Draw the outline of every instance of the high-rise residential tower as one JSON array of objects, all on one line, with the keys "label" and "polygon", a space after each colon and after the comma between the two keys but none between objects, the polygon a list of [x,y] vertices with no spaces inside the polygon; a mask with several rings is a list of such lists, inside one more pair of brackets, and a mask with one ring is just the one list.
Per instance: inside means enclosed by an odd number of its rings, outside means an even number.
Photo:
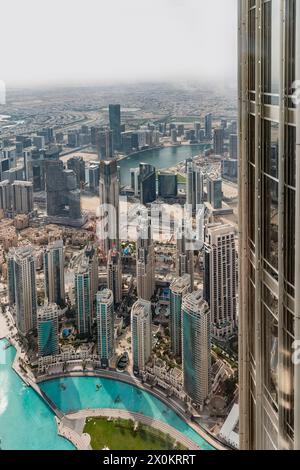
[{"label": "high-rise residential tower", "polygon": [[119,246],[119,185],[117,163],[115,159],[100,162],[100,180],[99,184],[100,206],[100,218],[98,234],[101,245],[107,256],[110,249],[114,248],[118,250]]},{"label": "high-rise residential tower", "polygon": [[97,247],[92,244],[88,244],[84,249],[82,256],[82,262],[87,264],[90,277],[90,302],[93,313],[94,311],[94,305],[96,301],[96,294],[98,291],[99,284],[99,280],[98,267],[99,269],[98,256]]},{"label": "high-rise residential tower", "polygon": [[16,315],[16,324],[19,332],[24,336],[28,334],[31,330],[36,328],[37,322],[37,302],[36,279],[36,264],[33,246],[25,246],[10,250],[8,257],[8,287],[10,304],[15,305]]},{"label": "high-rise residential tower", "polygon": [[91,334],[92,318],[91,291],[91,277],[90,273],[88,260],[84,258],[77,268],[75,272],[75,299],[76,303],[77,323],[77,329],[79,335],[87,336]]},{"label": "high-rise residential tower", "polygon": [[186,199],[187,209],[194,215],[201,204],[203,204],[203,181],[204,177],[200,167],[193,162],[193,159],[188,159],[186,162],[186,171],[187,175],[186,188]]},{"label": "high-rise residential tower", "polygon": [[152,345],[152,321],[151,302],[140,299],[132,306],[131,315],[132,345],[133,372],[138,373],[144,369],[146,364],[151,357]]},{"label": "high-rise residential tower", "polygon": [[114,302],[115,306],[122,301],[122,270],[121,257],[119,252],[115,250],[110,250],[108,257],[107,268],[107,287],[113,292]]},{"label": "high-rise residential tower", "polygon": [[222,128],[218,128],[214,130],[214,139],[213,137],[214,143],[214,151],[215,155],[223,155],[224,151],[224,129]]},{"label": "high-rise residential tower", "polygon": [[98,353],[102,367],[109,367],[109,362],[113,355],[114,351],[114,302],[113,295],[112,291],[108,289],[104,289],[96,294],[97,325],[97,341]]},{"label": "high-rise residential tower", "polygon": [[96,135],[96,146],[99,160],[108,160],[112,158],[113,158],[114,153],[113,140],[113,131],[109,129],[101,129],[103,130],[98,129]]},{"label": "high-rise residential tower", "polygon": [[213,209],[221,209],[222,207],[223,194],[222,187],[222,179],[219,178],[207,177],[207,199],[208,201],[211,205]]},{"label": "high-rise residential tower", "polygon": [[239,0],[239,7],[239,180],[240,210],[239,267],[239,320],[240,436],[240,448],[245,449],[300,449],[300,364],[293,360],[294,342],[300,340],[300,224],[300,109],[299,102],[300,58],[300,5],[298,0],[273,1],[251,0]]},{"label": "high-rise residential tower", "polygon": [[137,229],[136,257],[137,287],[137,294],[139,298],[146,300],[150,300],[154,293],[155,289],[155,257],[151,231],[151,226],[148,218],[141,217]]},{"label": "high-rise residential tower", "polygon": [[56,304],[46,303],[42,308],[38,309],[37,318],[38,344],[38,355],[41,357],[55,355],[59,354],[58,323],[58,308]]},{"label": "high-rise residential tower", "polygon": [[209,114],[205,116],[205,137],[207,140],[211,140],[212,138],[212,114]]},{"label": "high-rise residential tower", "polygon": [[19,181],[15,180],[11,187],[11,192],[12,208],[14,212],[21,214],[28,214],[33,211],[33,186],[31,182],[27,181]]},{"label": "high-rise residential tower", "polygon": [[204,290],[203,297],[208,302],[211,312],[212,334],[219,339],[226,337],[232,334],[236,325],[236,259],[235,236],[233,227],[229,225],[216,224],[207,227],[207,232],[204,253]]},{"label": "high-rise residential tower", "polygon": [[121,148],[121,109],[120,104],[110,104],[109,107],[109,117],[110,129],[112,130],[113,134],[113,145],[116,150],[120,150]]},{"label": "high-rise residential tower", "polygon": [[0,208],[4,211],[10,210],[11,208],[11,186],[8,179],[3,181],[0,181]]},{"label": "high-rise residential tower", "polygon": [[190,277],[191,290],[195,289],[194,288],[194,246],[191,242],[189,238],[188,227],[184,220],[181,225],[178,229],[176,233],[176,246],[177,250],[176,263],[176,273],[177,277],[181,277],[185,274],[188,274]]},{"label": "high-rise residential tower", "polygon": [[155,167],[149,164],[144,163],[140,163],[139,169],[140,198],[141,204],[145,205],[154,202],[156,199],[156,172]]},{"label": "high-rise residential tower", "polygon": [[235,159],[236,161],[238,154],[238,148],[237,150],[238,142],[238,138],[237,134],[230,134],[229,139],[229,154],[231,159]]},{"label": "high-rise residential tower", "polygon": [[182,303],[182,355],[184,386],[184,390],[193,403],[200,407],[204,405],[205,401],[209,396],[211,388],[211,350],[210,327],[210,312],[208,304],[203,300],[201,291],[196,291],[185,296]]},{"label": "high-rise residential tower", "polygon": [[44,249],[43,260],[44,268],[45,296],[48,300],[49,303],[54,303],[61,306],[65,303],[65,292],[64,269],[64,253],[63,240],[57,240],[49,245]]},{"label": "high-rise residential tower", "polygon": [[170,326],[171,348],[172,353],[177,357],[181,357],[182,353],[182,321],[181,316],[182,302],[185,295],[187,295],[190,290],[191,286],[190,276],[186,273],[183,277],[174,279],[174,280],[170,286]]}]

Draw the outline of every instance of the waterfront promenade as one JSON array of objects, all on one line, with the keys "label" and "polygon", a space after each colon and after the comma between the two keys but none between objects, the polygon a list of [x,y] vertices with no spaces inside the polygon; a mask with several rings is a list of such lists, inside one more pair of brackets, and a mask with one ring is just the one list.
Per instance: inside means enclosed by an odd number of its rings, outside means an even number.
[{"label": "waterfront promenade", "polygon": [[[95,377],[104,378],[124,382],[130,385],[133,385],[142,390],[151,394],[162,402],[171,409],[184,421],[212,447],[217,450],[227,450],[226,446],[212,436],[204,429],[187,417],[186,412],[181,403],[175,400],[170,397],[166,397],[163,392],[153,388],[148,383],[143,383],[133,376],[126,374],[113,371],[103,370],[96,370],[92,372],[78,372],[78,371],[65,374],[56,374],[49,376],[43,376],[38,378],[37,382],[44,382],[50,380],[66,377]],[[89,415],[90,410],[83,410]],[[98,409],[100,414],[104,409]]]},{"label": "waterfront promenade", "polygon": [[87,410],[82,410],[66,415],[64,419],[58,424],[59,434],[71,441],[79,450],[90,449],[90,436],[82,432],[87,418],[103,417],[116,419],[133,420],[151,427],[171,436],[175,441],[182,444],[190,450],[202,450],[194,442],[178,431],[174,428],[165,423],[143,415],[139,413],[130,412],[125,410],[113,409],[91,409]]}]

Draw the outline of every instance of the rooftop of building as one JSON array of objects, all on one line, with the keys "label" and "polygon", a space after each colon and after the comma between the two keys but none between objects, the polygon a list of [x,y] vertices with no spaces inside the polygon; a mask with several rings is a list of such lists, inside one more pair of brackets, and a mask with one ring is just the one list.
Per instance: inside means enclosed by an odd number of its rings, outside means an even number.
[{"label": "rooftop of building", "polygon": [[104,289],[101,291],[97,292],[96,296],[97,302],[108,304],[110,304],[113,300],[113,292],[109,289]]}]

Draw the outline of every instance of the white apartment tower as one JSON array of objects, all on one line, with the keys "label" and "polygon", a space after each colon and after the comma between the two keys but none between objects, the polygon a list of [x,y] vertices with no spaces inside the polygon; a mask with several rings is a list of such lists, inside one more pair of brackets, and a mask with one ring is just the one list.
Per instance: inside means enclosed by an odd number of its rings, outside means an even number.
[{"label": "white apartment tower", "polygon": [[151,302],[140,299],[132,306],[131,315],[132,345],[133,367],[134,373],[138,373],[144,369],[146,364],[151,357],[152,345],[152,321]]},{"label": "white apartment tower", "polygon": [[207,227],[206,239],[204,257],[204,298],[209,304],[211,313],[212,331],[212,335],[218,338],[222,338],[227,337],[232,334],[236,325],[236,287],[237,279],[236,258],[235,237],[234,228],[230,225],[214,224]]},{"label": "white apartment tower", "polygon": [[10,250],[8,257],[8,287],[10,304],[15,306],[16,316],[16,324],[19,332],[24,336],[28,334],[31,330],[36,328],[37,324],[37,303],[36,280],[36,263],[34,254],[34,250],[32,246],[26,246]]}]

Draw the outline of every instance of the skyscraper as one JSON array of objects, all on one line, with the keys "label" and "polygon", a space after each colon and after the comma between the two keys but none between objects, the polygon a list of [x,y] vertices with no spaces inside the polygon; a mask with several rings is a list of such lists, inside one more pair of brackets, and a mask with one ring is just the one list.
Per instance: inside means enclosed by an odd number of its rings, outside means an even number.
[{"label": "skyscraper", "polygon": [[59,354],[58,325],[58,308],[56,304],[46,303],[42,308],[38,309],[37,318],[38,344],[38,353],[39,357],[55,355]]},{"label": "skyscraper", "polygon": [[191,288],[191,284],[190,277],[187,273],[180,278],[176,278],[172,283],[170,287],[170,326],[171,348],[172,353],[177,357],[181,357],[182,353],[182,321],[181,316],[182,302],[185,295],[189,292]]},{"label": "skyscraper", "polygon": [[176,235],[177,254],[176,259],[176,273],[177,277],[181,278],[184,274],[188,274],[190,277],[191,290],[195,289],[194,288],[194,250],[190,243],[188,232],[185,222],[186,221],[182,221],[182,225],[178,229]]},{"label": "skyscraper", "polygon": [[108,367],[114,352],[114,304],[113,295],[112,291],[108,289],[104,289],[96,294],[97,316],[97,339],[98,353],[102,367]]},{"label": "skyscraper", "polygon": [[84,258],[77,268],[75,272],[75,299],[76,303],[77,325],[78,335],[88,336],[91,334],[92,316],[91,293],[91,279],[88,260]]},{"label": "skyscraper", "polygon": [[98,270],[99,266],[98,257],[97,247],[93,244],[89,244],[84,248],[82,262],[87,264],[89,272],[90,278],[90,303],[93,313],[94,311],[94,305],[96,301],[96,293],[98,292],[99,282],[99,277]]},{"label": "skyscraper", "polygon": [[237,159],[237,154],[238,156],[237,149],[237,142],[238,138],[237,134],[230,134],[229,141],[229,150],[230,158],[233,159]]},{"label": "skyscraper", "polygon": [[85,163],[83,157],[71,157],[67,162],[67,166],[69,170],[73,170],[76,176],[77,182],[77,187],[80,188],[81,184],[85,183]]},{"label": "skyscraper", "polygon": [[140,191],[140,198],[141,204],[145,205],[154,202],[156,199],[156,172],[155,167],[149,164],[144,163],[140,163],[139,167],[140,171],[139,177]]},{"label": "skyscraper", "polygon": [[109,107],[109,117],[110,129],[112,130],[113,134],[113,143],[114,147],[117,151],[121,149],[121,109],[120,104],[110,104]]},{"label": "skyscraper", "polygon": [[211,205],[213,209],[221,209],[222,207],[223,194],[222,189],[222,179],[217,178],[207,177],[207,199],[208,201]]},{"label": "skyscraper", "polygon": [[229,225],[215,224],[208,227],[204,255],[204,290],[203,297],[208,302],[211,311],[212,333],[215,337],[219,338],[226,337],[233,333],[236,323],[236,259],[235,236],[233,227]]},{"label": "skyscraper", "polygon": [[115,250],[110,250],[108,257],[107,268],[107,284],[108,288],[113,292],[114,302],[115,306],[122,301],[122,271],[121,258],[120,253]]},{"label": "skyscraper", "polygon": [[207,140],[211,140],[212,138],[212,114],[209,114],[205,116],[205,137]]},{"label": "skyscraper", "polygon": [[203,204],[203,174],[200,167],[193,162],[193,159],[188,159],[186,162],[186,171],[187,175],[186,188],[186,199],[187,209],[192,211],[192,214],[195,214],[200,205]]},{"label": "skyscraper", "polygon": [[146,364],[151,357],[152,345],[152,321],[151,302],[140,299],[132,306],[131,315],[132,345],[132,351],[133,369],[134,373],[138,373],[144,369]]},{"label": "skyscraper", "polygon": [[222,128],[216,128],[218,129],[214,129],[214,151],[215,155],[223,155],[224,153],[224,129]]},{"label": "skyscraper", "polygon": [[77,187],[77,182],[76,175],[73,170],[65,170],[63,166],[63,162],[59,160],[49,160],[46,164],[46,191],[47,213],[48,216],[57,218],[72,219],[72,220],[81,219],[82,215],[81,210],[80,195],[80,191]]},{"label": "skyscraper", "polygon": [[137,231],[136,256],[137,288],[137,294],[139,298],[146,300],[150,300],[154,293],[155,287],[155,259],[154,250],[151,233],[151,226],[147,218],[141,217],[138,224]]},{"label": "skyscraper", "polygon": [[0,181],[0,209],[6,211],[11,209],[11,187],[8,179],[3,181]]},{"label": "skyscraper", "polygon": [[211,377],[210,373],[211,363],[210,315],[208,304],[203,300],[201,291],[196,291],[185,296],[182,303],[182,359],[183,367],[184,389],[186,393],[194,404],[200,407],[203,406],[210,393],[211,385]]},{"label": "skyscraper", "polygon": [[14,181],[11,188],[12,188],[11,194],[12,198],[12,207],[14,212],[21,214],[28,214],[33,211],[33,187],[31,182],[27,181]]},{"label": "skyscraper", "polygon": [[158,196],[164,198],[173,198],[177,197],[178,192],[177,175],[169,172],[165,172],[161,171],[158,175]]},{"label": "skyscraper", "polygon": [[8,286],[10,303],[15,305],[16,315],[16,324],[19,332],[24,336],[28,334],[30,330],[35,329],[37,325],[37,303],[36,280],[36,266],[33,246],[26,246],[10,250],[8,257]]},{"label": "skyscraper", "polygon": [[48,299],[49,303],[54,303],[61,306],[64,304],[65,300],[64,270],[64,253],[63,240],[57,240],[44,249],[43,260],[44,268],[45,290],[45,297]]},{"label": "skyscraper", "polygon": [[104,250],[107,255],[111,248],[119,249],[119,186],[117,164],[116,160],[114,160],[100,161],[100,181],[99,185],[100,205],[100,220],[98,234]]},{"label": "skyscraper", "polygon": [[300,364],[293,361],[294,341],[300,340],[300,320],[299,313],[300,291],[300,238],[299,234],[300,206],[300,108],[293,96],[295,80],[300,80],[300,6],[298,0],[264,2],[243,0],[239,2],[239,49],[240,59],[239,82],[239,164],[240,224],[239,255],[240,284],[239,297],[239,327],[240,335],[239,358],[240,396],[240,445],[242,449],[300,449]]},{"label": "skyscraper", "polygon": [[96,139],[96,144],[98,155],[99,160],[108,160],[112,158],[113,158],[114,153],[113,140],[113,131],[109,129],[105,129],[99,130],[97,128]]}]

